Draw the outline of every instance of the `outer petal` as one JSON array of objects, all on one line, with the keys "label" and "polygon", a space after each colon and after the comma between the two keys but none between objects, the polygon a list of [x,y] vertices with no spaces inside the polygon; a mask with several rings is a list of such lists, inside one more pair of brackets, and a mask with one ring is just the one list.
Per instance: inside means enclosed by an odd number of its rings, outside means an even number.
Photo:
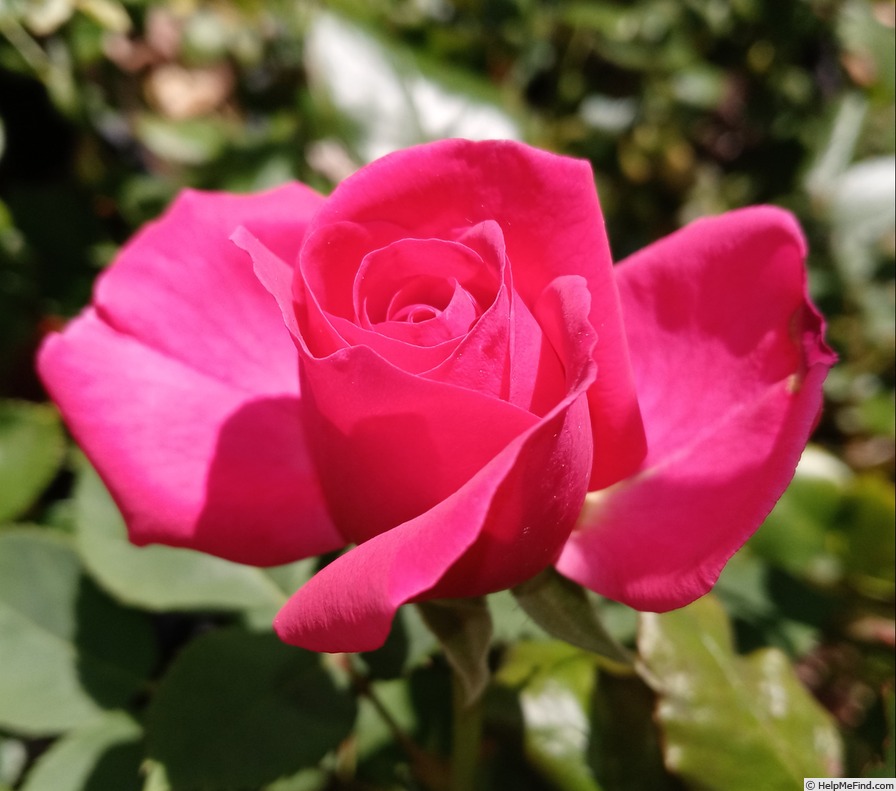
[{"label": "outer petal", "polygon": [[136,543],[157,542],[191,547],[243,562],[273,565],[331,549],[343,544],[329,521],[305,447],[300,415],[297,353],[273,299],[254,277],[250,259],[227,239],[237,223],[243,223],[293,261],[310,213],[322,199],[298,184],[254,197],[185,193],[163,218],[136,236],[97,284],[94,305],[59,334],[49,337],[40,351],[38,367],[45,384],[73,432],[116,498]]},{"label": "outer petal", "polygon": [[238,226],[245,225],[288,264],[294,265],[310,217],[323,202],[323,198],[302,184],[292,184],[257,195],[245,196],[187,191],[181,194],[160,221],[149,224],[124,247],[115,263],[96,283],[93,304],[102,319],[121,332],[141,339],[147,345],[221,380],[262,392],[295,392],[297,377],[295,361],[279,313],[255,278],[249,258],[235,248],[229,237]]},{"label": "outer petal", "polygon": [[754,208],[700,221],[636,254],[619,267],[620,292],[650,452],[639,473],[591,497],[557,565],[562,573],[598,592],[641,609],[661,611],[681,606],[704,594],[714,583],[725,563],[761,523],[787,485],[819,413],[822,381],[835,358],[823,341],[823,322],[806,296],[803,239],[791,215],[773,208]]},{"label": "outer petal", "polygon": [[588,410],[585,392],[596,374],[590,357],[594,336],[582,320],[587,313],[588,295],[584,285],[558,283],[541,303],[544,310],[561,311],[585,304],[584,316],[574,323],[581,328],[569,334],[579,348],[565,347],[570,393],[550,414],[515,438],[467,482],[427,512],[369,540],[332,562],[294,595],[275,619],[275,628],[284,641],[316,651],[359,651],[376,649],[385,640],[396,609],[406,602],[431,598],[478,595],[512,586],[538,573],[555,559],[581,507],[591,467],[591,439],[587,432]]},{"label": "outer petal", "polygon": [[374,162],[339,185],[314,221],[312,230],[345,220],[360,224],[385,222],[411,229],[416,237],[437,237],[492,219],[502,227],[513,271],[514,287],[531,308],[549,281],[565,274],[585,277],[592,297],[591,319],[599,338],[594,351],[599,373],[589,394],[595,449],[591,487],[606,486],[633,472],[645,454],[644,438],[621,319],[610,254],[590,167],[583,161],[558,156],[509,141],[484,141],[448,140],[399,151]]}]

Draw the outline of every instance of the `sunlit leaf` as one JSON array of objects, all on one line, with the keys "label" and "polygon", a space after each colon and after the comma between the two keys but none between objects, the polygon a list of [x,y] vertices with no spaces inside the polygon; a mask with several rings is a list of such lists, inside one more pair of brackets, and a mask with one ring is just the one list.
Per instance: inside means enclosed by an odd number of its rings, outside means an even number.
[{"label": "sunlit leaf", "polygon": [[104,708],[125,707],[141,688],[155,660],[149,625],[139,613],[125,611],[103,596],[82,573],[80,562],[69,541],[46,530],[15,529],[0,534],[0,720],[0,726],[29,735],[53,734],[94,720]]},{"label": "sunlit leaf", "polygon": [[818,150],[815,155],[815,160],[805,176],[806,186],[816,200],[826,202],[830,200],[840,178],[850,164],[866,118],[868,107],[867,101],[860,93],[846,93],[839,102],[828,129],[818,142]]},{"label": "sunlit leaf", "polygon": [[78,0],[78,6],[80,10],[94,19],[105,29],[119,33],[128,33],[132,27],[131,20],[124,6],[116,0]]},{"label": "sunlit leaf", "polygon": [[139,791],[142,786],[139,770],[142,759],[141,728],[132,718],[121,712],[113,712],[92,723],[71,732],[56,742],[40,757],[23,784],[22,791],[106,791],[111,788],[117,791]]},{"label": "sunlit leaf", "polygon": [[265,791],[326,791],[330,783],[329,773],[318,769],[305,769],[292,776],[275,782],[265,787]]},{"label": "sunlit leaf", "polygon": [[743,658],[734,653],[728,617],[714,598],[707,596],[686,608],[663,615],[644,613],[638,644],[643,661],[644,677],[659,697],[656,715],[662,730],[666,765],[692,788],[707,791],[751,791],[758,787],[775,791],[801,786],[804,777],[838,777],[841,765],[841,747],[838,733],[831,719],[798,680],[786,656],[775,649],[763,649]]},{"label": "sunlit leaf", "polygon": [[272,615],[307,576],[307,565],[267,571],[234,563],[186,549],[159,546],[139,547],[130,544],[122,517],[96,473],[86,463],[79,472],[75,493],[75,513],[77,544],[86,566],[101,585],[125,603],[151,610],[202,610],[255,609]]},{"label": "sunlit leaf", "polygon": [[492,617],[494,629],[494,639],[498,642],[511,643],[521,639],[549,639],[550,635],[533,620],[509,590],[489,595],[487,600]]},{"label": "sunlit leaf", "polygon": [[750,550],[769,562],[799,577],[803,577],[820,584],[832,584],[840,579],[843,569],[831,531],[835,525],[844,494],[852,478],[852,471],[836,458],[816,447],[809,447],[804,453],[793,480],[763,525],[750,541]]},{"label": "sunlit leaf", "polygon": [[39,36],[43,36],[51,34],[68,21],[76,9],[76,0],[30,0],[26,5],[26,11],[24,17],[25,23],[30,30]]},{"label": "sunlit leaf", "polygon": [[28,760],[27,750],[24,741],[0,736],[0,788],[11,787],[19,778]]},{"label": "sunlit leaf", "polygon": [[554,787],[568,791],[600,791],[600,786],[586,760],[590,731],[589,714],[597,667],[597,656],[559,641],[519,642],[509,649],[504,662],[496,675],[496,682],[518,690],[525,726],[525,752],[527,759]]}]

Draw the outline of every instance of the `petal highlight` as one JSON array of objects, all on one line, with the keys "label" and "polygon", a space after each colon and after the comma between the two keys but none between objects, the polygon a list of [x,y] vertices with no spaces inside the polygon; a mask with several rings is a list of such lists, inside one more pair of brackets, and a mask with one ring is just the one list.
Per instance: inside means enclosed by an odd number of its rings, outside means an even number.
[{"label": "petal highlight", "polygon": [[729,558],[759,526],[789,482],[821,407],[821,385],[834,358],[823,340],[823,322],[806,295],[803,240],[796,222],[786,212],[762,206],[700,221],[632,256],[618,268],[623,309],[650,450],[639,473],[591,496],[556,568],[588,588],[641,609],[662,611],[682,606],[708,591]]}]

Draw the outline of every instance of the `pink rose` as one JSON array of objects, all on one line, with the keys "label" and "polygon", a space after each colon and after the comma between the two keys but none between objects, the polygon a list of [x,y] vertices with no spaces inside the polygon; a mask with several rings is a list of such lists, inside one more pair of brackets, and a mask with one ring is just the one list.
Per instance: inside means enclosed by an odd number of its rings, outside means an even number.
[{"label": "pink rose", "polygon": [[416,600],[479,595],[521,583],[551,564],[588,588],[643,609],[665,610],[685,604],[710,589],[725,562],[756,529],[788,483],[821,406],[821,383],[834,358],[822,340],[823,322],[805,294],[804,243],[794,218],[775,208],[746,209],[695,223],[613,267],[589,165],[513,143],[450,140],[414,148],[380,159],[344,182],[326,199],[297,183],[252,197],[186,192],[159,221],[141,230],[97,283],[93,305],[41,348],[38,365],[47,388],[121,507],[134,542],[181,545],[250,564],[278,564],[355,544],[293,595],[274,623],[283,640],[320,651],[358,651],[381,645],[398,606]]}]

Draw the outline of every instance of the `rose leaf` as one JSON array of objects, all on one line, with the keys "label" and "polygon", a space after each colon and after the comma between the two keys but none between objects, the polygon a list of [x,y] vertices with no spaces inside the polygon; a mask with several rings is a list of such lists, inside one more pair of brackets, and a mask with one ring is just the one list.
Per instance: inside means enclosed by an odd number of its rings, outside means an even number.
[{"label": "rose leaf", "polygon": [[778,649],[764,648],[743,657],[734,652],[730,624],[724,610],[714,597],[708,595],[685,608],[665,614],[643,613],[638,641],[642,676],[658,695],[656,717],[662,732],[666,767],[696,789],[723,789],[735,791],[764,787],[777,789],[800,784],[805,777],[839,777],[841,765],[841,743],[833,721],[800,683],[787,657]]},{"label": "rose leaf", "polygon": [[140,777],[140,767],[142,759],[141,727],[124,712],[110,712],[98,720],[72,731],[56,742],[38,759],[22,787],[22,791],[81,791],[85,789],[113,788],[117,791],[140,791],[142,784]]},{"label": "rose leaf", "polygon": [[260,621],[269,623],[275,612],[304,580],[289,572],[294,565],[267,570],[242,565],[191,550],[157,545],[138,548],[130,543],[123,519],[97,474],[85,462],[78,474],[74,498],[74,508],[77,546],[88,569],[101,586],[125,604],[153,611],[188,610],[262,610]]},{"label": "rose leaf", "polygon": [[139,613],[125,610],[102,594],[84,574],[78,558],[67,537],[45,529],[16,529],[0,533],[0,723],[0,727],[31,736],[49,735],[80,726],[98,717],[104,708],[125,707],[141,689],[156,660],[149,620]]}]

